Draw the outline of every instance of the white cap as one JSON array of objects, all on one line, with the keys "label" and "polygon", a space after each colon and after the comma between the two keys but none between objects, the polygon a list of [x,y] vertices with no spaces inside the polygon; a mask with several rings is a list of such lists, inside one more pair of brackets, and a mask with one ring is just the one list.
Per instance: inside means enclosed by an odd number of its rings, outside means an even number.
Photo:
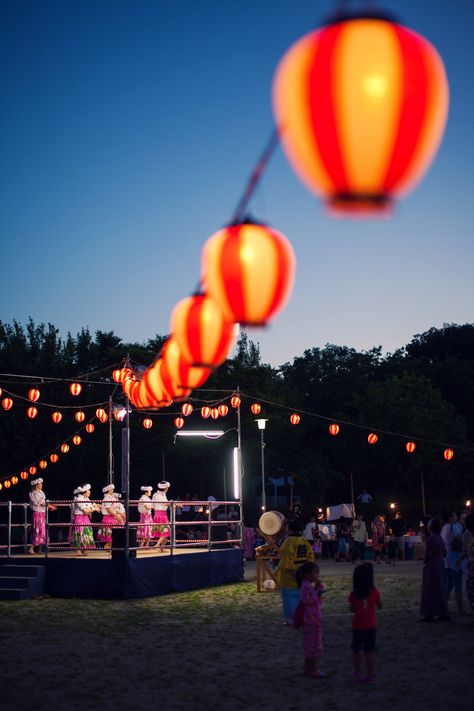
[{"label": "white cap", "polygon": [[109,491],[113,491],[115,487],[114,484],[109,484],[102,488],[102,492],[105,493]]},{"label": "white cap", "polygon": [[151,492],[153,489],[153,487],[149,486],[141,486],[141,491],[146,492]]},{"label": "white cap", "polygon": [[170,483],[168,481],[164,480],[160,482],[159,482],[157,486],[159,490],[166,490],[170,487]]},{"label": "white cap", "polygon": [[30,481],[30,486],[36,486],[34,485],[39,484],[43,483],[43,479],[42,478],[38,478]]}]

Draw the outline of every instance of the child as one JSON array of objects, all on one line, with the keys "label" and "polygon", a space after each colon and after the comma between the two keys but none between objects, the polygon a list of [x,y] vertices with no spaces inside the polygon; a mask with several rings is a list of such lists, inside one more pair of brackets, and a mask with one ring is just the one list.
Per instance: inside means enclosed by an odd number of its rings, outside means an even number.
[{"label": "child", "polygon": [[304,638],[303,642],[304,654],[304,675],[316,678],[325,678],[326,674],[317,668],[317,660],[323,653],[322,638],[320,599],[321,595],[324,591],[324,586],[319,579],[319,566],[312,562],[306,562],[296,571],[296,577],[301,596],[301,603],[303,607],[303,622]]},{"label": "child", "polygon": [[395,565],[396,561],[398,545],[396,538],[392,531],[389,536],[387,547],[387,564],[391,565]]},{"label": "child", "polygon": [[[352,680],[367,684],[375,683],[373,654],[375,649],[376,635],[376,607],[382,609],[382,604],[379,591],[374,585],[374,576],[372,563],[363,563],[354,568],[353,581],[353,590],[348,598],[351,611],[354,615],[352,624],[353,630],[353,639],[352,646],[354,671],[352,675]],[[363,677],[361,673],[361,650],[364,650],[367,667],[367,676]]]},{"label": "child", "polygon": [[313,548],[315,560],[319,560],[321,556],[322,546],[321,538],[318,535],[314,540],[312,548]]}]

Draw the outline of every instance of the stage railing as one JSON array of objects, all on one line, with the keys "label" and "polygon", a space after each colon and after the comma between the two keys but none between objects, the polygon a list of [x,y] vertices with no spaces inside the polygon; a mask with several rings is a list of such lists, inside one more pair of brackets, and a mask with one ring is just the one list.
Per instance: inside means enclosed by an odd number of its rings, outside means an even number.
[{"label": "stage railing", "polygon": [[[168,526],[170,533],[167,543],[161,549],[173,553],[181,549],[206,548],[210,551],[215,549],[233,547],[242,548],[243,523],[241,514],[242,510],[240,501],[203,501],[173,500],[168,502],[168,524],[153,521],[147,524],[134,519],[138,519],[138,500],[130,500],[128,528],[137,530],[137,539],[143,544],[135,546],[114,546],[110,543],[97,540],[97,535],[93,535],[94,545],[75,545],[73,539],[73,532],[83,524],[73,524],[72,513],[73,500],[46,500],[45,517],[45,541],[35,553],[47,557],[51,554],[66,551],[85,551],[104,550],[110,553],[132,551],[157,550],[156,543],[159,537],[158,526]],[[22,554],[27,554],[31,546],[31,522],[29,522],[29,503],[0,502],[0,557]],[[101,513],[95,511],[89,516],[90,522],[86,524],[95,532],[104,527]],[[139,533],[145,525],[151,526],[153,532],[149,545],[144,545]],[[89,499],[88,504],[99,506],[109,504],[112,510],[116,503]],[[107,524],[110,529],[126,529],[126,523]],[[149,501],[153,508],[162,503]],[[55,506],[55,511],[50,513],[49,505]],[[57,516],[66,520],[56,521]],[[153,518],[154,509],[150,512]],[[100,520],[93,519],[100,516]]]}]

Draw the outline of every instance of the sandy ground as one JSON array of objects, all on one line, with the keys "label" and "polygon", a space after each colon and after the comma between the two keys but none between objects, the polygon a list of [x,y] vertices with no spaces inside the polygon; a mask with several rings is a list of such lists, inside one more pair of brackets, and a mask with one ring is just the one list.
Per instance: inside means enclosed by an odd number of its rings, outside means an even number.
[{"label": "sandy ground", "polygon": [[321,575],[327,586],[323,609],[324,655],[320,665],[328,674],[326,681],[302,677],[302,633],[283,624],[278,593],[256,593],[254,563],[246,565],[246,583],[137,601],[104,601],[58,600],[44,597],[24,602],[0,602],[0,657],[1,707],[6,711],[29,709],[118,709],[153,708],[175,710],[223,709],[227,711],[256,709],[293,711],[314,707],[329,711],[370,706],[399,711],[415,706],[420,711],[463,711],[474,707],[474,615],[460,619],[452,606],[452,623],[418,623],[421,563],[404,561],[395,567],[375,566],[376,578],[385,606],[378,616],[377,684],[371,688],[349,682],[351,667],[351,620],[346,603],[351,587],[352,565],[322,562]]}]

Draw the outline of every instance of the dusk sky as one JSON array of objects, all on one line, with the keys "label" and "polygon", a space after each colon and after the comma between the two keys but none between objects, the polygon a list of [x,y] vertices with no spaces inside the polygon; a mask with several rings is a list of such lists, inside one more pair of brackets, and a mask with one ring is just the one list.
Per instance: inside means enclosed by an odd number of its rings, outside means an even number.
[{"label": "dusk sky", "polygon": [[[141,341],[169,331],[169,317],[176,302],[193,292],[199,278],[201,249],[208,237],[230,219],[256,161],[273,130],[271,84],[278,61],[291,43],[322,23],[338,3],[325,0],[0,0],[1,109],[0,232],[2,241],[1,320],[52,322],[64,336],[87,325],[92,330],[112,330],[126,341]],[[293,245],[298,261],[295,287],[289,303],[267,331],[250,331],[250,337],[260,343],[263,360],[277,366],[311,347],[332,343],[366,349],[379,345],[389,352],[409,342],[413,335],[448,322],[474,322],[474,202],[472,173],[474,162],[474,55],[472,51],[473,0],[385,0],[377,5],[395,12],[403,24],[421,33],[435,45],[446,64],[451,96],[446,134],[431,169],[414,191],[399,203],[391,220],[358,221],[329,218],[321,201],[311,194],[293,173],[280,147],[273,157],[251,205],[252,215],[285,233]]]}]

